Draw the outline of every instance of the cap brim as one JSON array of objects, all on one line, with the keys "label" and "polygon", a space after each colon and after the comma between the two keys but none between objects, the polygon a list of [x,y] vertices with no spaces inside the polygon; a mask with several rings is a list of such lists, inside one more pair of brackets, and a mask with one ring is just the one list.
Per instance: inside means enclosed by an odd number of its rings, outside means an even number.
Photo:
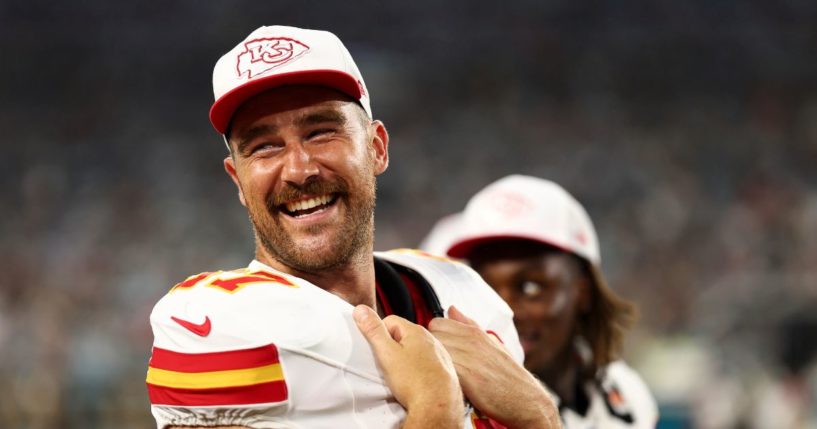
[{"label": "cap brim", "polygon": [[324,86],[335,89],[357,100],[362,97],[361,89],[357,81],[352,75],[336,70],[305,70],[294,72],[277,74],[264,78],[255,79],[235,88],[221,96],[211,107],[209,115],[212,125],[221,134],[225,133],[236,110],[249,99],[263,92],[277,87],[291,85],[315,85]]},{"label": "cap brim", "polygon": [[469,260],[473,251],[476,246],[489,242],[504,240],[517,240],[534,242],[544,244],[558,249],[568,253],[575,253],[574,251],[563,246],[557,243],[528,235],[502,234],[496,235],[483,235],[475,237],[463,239],[455,243],[448,249],[447,254],[449,257]]}]

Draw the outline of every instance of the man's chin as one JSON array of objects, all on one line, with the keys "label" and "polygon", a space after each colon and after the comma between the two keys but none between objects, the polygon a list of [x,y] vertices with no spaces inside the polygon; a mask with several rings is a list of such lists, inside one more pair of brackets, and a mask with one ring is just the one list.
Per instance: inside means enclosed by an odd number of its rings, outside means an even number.
[{"label": "man's chin", "polygon": [[297,254],[289,255],[281,261],[291,268],[303,273],[314,273],[331,269],[345,264],[349,259],[333,253],[327,254],[312,252],[302,249]]},{"label": "man's chin", "polygon": [[[330,269],[345,264],[351,257],[353,250],[348,245],[348,239],[344,240],[337,237],[333,237],[328,234],[318,234],[305,237],[294,236],[288,236],[286,243],[279,243],[267,247],[267,251],[283,264],[295,270],[302,272],[315,272]],[[342,244],[336,247],[329,247],[328,243]]]},{"label": "man's chin", "polygon": [[308,255],[330,255],[336,251],[329,244],[338,244],[341,238],[338,233],[334,232],[329,228],[322,228],[315,230],[299,231],[295,233],[287,233],[288,240],[291,244],[289,247],[299,254]]}]

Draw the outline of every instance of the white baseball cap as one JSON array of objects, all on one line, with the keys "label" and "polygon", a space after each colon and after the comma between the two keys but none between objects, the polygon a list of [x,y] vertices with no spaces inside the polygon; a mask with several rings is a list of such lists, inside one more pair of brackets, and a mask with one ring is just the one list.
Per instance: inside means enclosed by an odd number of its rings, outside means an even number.
[{"label": "white baseball cap", "polygon": [[577,255],[592,263],[596,268],[600,267],[600,255],[596,232],[589,216],[581,204],[559,185],[548,180],[524,175],[511,175],[494,182],[473,196],[467,204],[460,221],[457,236],[449,245],[447,255],[451,257],[467,259],[474,247],[478,244],[493,240],[512,238],[531,240],[547,244]]},{"label": "white baseball cap", "polygon": [[320,85],[335,89],[355,99],[372,118],[369,95],[362,77],[350,54],[338,37],[329,32],[284,26],[263,26],[250,33],[244,40],[218,60],[213,71],[213,86],[215,101],[210,110],[210,121],[219,133],[225,133],[236,110],[246,101],[256,95],[279,86],[292,85]]}]

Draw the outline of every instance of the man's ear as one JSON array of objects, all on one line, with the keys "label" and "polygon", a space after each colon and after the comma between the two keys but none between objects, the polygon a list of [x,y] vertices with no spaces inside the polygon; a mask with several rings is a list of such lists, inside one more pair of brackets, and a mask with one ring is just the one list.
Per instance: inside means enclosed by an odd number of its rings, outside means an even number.
[{"label": "man's ear", "polygon": [[375,175],[378,175],[382,173],[387,169],[389,162],[388,146],[389,142],[389,135],[383,123],[378,120],[374,120],[371,125],[372,129],[372,139],[371,146],[374,153],[374,159]]},{"label": "man's ear", "polygon": [[229,155],[224,159],[223,163],[225,170],[231,178],[235,184],[238,190],[238,194],[240,202],[246,207],[246,201],[242,189],[241,185],[237,176],[233,156]]}]

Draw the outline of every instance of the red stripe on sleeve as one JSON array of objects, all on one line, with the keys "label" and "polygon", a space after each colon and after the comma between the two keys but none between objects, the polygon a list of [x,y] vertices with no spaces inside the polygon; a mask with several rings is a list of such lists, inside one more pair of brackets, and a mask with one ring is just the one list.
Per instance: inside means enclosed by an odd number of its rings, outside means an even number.
[{"label": "red stripe on sleeve", "polygon": [[279,357],[277,349],[274,343],[257,348],[219,352],[190,354],[177,352],[154,347],[149,366],[166,370],[191,373],[229,370],[250,368],[264,366],[279,363]]},{"label": "red stripe on sleeve", "polygon": [[284,380],[253,385],[213,389],[181,389],[147,384],[149,398],[152,405],[189,406],[226,406],[281,402],[287,400],[288,394],[287,386]]}]

